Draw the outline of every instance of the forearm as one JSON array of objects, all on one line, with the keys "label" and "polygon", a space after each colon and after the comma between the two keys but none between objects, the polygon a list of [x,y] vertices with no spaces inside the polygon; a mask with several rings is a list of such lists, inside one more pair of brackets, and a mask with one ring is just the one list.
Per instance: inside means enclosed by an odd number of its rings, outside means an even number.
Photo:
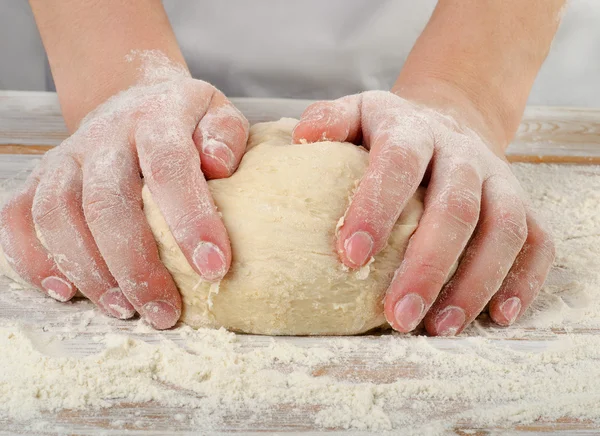
[{"label": "forearm", "polygon": [[452,111],[455,97],[478,110],[477,120],[470,120],[484,137],[504,150],[516,132],[526,104],[527,98],[536,76],[549,50],[550,45],[559,23],[564,0],[440,0],[427,26],[413,48],[393,88],[394,92],[405,98],[435,105]]},{"label": "forearm", "polygon": [[135,83],[139,79],[138,62],[126,62],[126,56],[133,50],[159,50],[174,62],[185,66],[185,62],[163,7],[160,0],[125,1],[121,0],[29,0],[48,56],[65,121],[70,131],[74,131],[84,116],[111,96]]}]

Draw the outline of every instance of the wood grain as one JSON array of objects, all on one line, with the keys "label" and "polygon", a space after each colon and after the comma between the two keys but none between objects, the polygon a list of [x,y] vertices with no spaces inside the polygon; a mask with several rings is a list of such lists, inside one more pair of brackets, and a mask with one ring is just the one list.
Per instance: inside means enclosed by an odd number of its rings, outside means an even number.
[{"label": "wood grain", "polygon": [[7,154],[11,155],[20,154],[26,154],[41,155],[55,147],[50,145],[34,145],[12,144],[0,144],[0,154]]},{"label": "wood grain", "polygon": [[[600,160],[600,110],[557,107],[528,107],[514,140],[507,150],[507,158],[512,162],[598,164]],[[25,154],[42,154],[51,146],[57,145],[68,136],[55,93],[34,92],[0,91],[0,154],[20,153]],[[232,99],[234,103],[246,116],[251,123],[274,120],[283,117],[299,117],[312,100],[260,99]]]},{"label": "wood grain", "polygon": [[[63,352],[79,356],[85,356],[101,352],[105,346],[94,338],[106,333],[107,329],[156,345],[167,339],[183,347],[186,340],[177,332],[138,333],[136,322],[114,320],[99,315],[81,323],[77,315],[93,309],[93,305],[86,299],[76,299],[70,304],[60,304],[32,290],[8,290],[8,279],[0,277],[0,289],[9,293],[18,293],[18,298],[1,297],[0,302],[0,316],[4,322],[25,325],[29,335],[41,344],[49,342],[52,336],[70,334],[60,342]],[[168,407],[152,402],[137,404],[117,402],[113,407],[96,410],[66,410],[55,413],[45,413],[38,419],[49,423],[44,431],[35,431],[40,435],[71,434],[102,435],[172,435],[198,431],[198,425],[186,418],[193,415],[194,409]],[[324,337],[279,337],[274,340],[303,348],[318,348],[328,350],[336,355],[336,362],[316,367],[311,374],[315,377],[330,377],[351,383],[369,382],[374,383],[391,383],[395,381],[424,378],[429,375],[416,363],[406,362],[400,367],[397,362],[380,359],[389,344],[388,334],[371,334],[347,339],[355,346],[346,349]],[[257,422],[250,411],[241,410],[226,419],[223,427],[219,428],[219,434],[260,434],[271,433],[328,435],[343,434],[339,429],[322,430],[312,424],[318,409],[313,405],[286,405],[272,409]],[[564,418],[554,421],[540,421],[528,426],[520,426],[510,429],[510,434],[540,435],[548,433],[568,435],[579,434],[596,434],[600,429],[597,423]],[[507,339],[492,339],[496,344],[514,352],[537,351],[553,346],[556,337],[549,332],[532,332],[530,336]],[[428,344],[441,352],[467,350],[473,347],[468,336],[453,338],[428,338]],[[273,339],[266,336],[238,335],[241,353],[270,347]],[[468,422],[463,422],[452,430],[456,434],[505,434],[507,429],[474,427]],[[31,434],[25,424],[0,417],[0,434]],[[482,328],[493,331],[485,315],[478,320]],[[454,412],[459,415],[462,410],[459,401]],[[183,415],[183,419],[177,420],[173,418],[176,414]],[[30,310],[31,307],[43,307],[45,310]]]}]

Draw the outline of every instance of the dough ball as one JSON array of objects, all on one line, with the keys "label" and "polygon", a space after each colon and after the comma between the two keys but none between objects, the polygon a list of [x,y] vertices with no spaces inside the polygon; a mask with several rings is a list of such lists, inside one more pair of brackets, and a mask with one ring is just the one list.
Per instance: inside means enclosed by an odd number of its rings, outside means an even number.
[{"label": "dough ball", "polygon": [[209,181],[209,187],[230,236],[233,260],[230,271],[218,285],[205,282],[195,273],[178,247],[165,221],[145,187],[143,192],[144,210],[157,242],[162,261],[171,273],[182,295],[184,306],[182,321],[194,327],[224,327],[232,331],[272,335],[353,335],[386,325],[382,301],[386,290],[402,258],[409,239],[417,225],[423,210],[421,190],[411,199],[395,226],[387,247],[367,266],[357,271],[349,270],[342,265],[335,250],[336,226],[347,209],[350,197],[367,167],[369,154],[362,148],[348,143],[326,142],[291,146],[291,132],[297,120],[283,119],[277,122],[256,124],[252,128],[247,152],[236,173],[229,178]]}]

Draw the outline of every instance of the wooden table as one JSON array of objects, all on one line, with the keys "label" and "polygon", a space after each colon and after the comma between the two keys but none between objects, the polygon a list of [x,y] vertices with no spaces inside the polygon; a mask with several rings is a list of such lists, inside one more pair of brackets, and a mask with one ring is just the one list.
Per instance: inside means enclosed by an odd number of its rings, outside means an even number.
[{"label": "wooden table", "polygon": [[[62,141],[67,136],[55,94],[49,93],[0,92],[0,186],[11,189],[23,181],[41,154]],[[509,149],[509,159],[514,162],[547,162],[589,164],[593,166],[600,163],[600,110],[537,107],[527,109],[516,139]],[[51,425],[39,432],[45,434],[69,433],[78,434],[178,434],[203,430],[171,419],[178,410],[167,409],[156,404],[134,405],[121,404],[117,407],[96,411],[67,411],[59,413],[53,418],[58,430]],[[87,301],[79,300],[69,305],[49,304],[46,298],[32,291],[16,291],[9,289],[9,281],[2,277],[0,281],[0,292],[19,292],[18,303],[6,304],[6,299],[0,299],[0,324],[18,323],[27,326],[31,334],[41,337],[65,332],[65,318],[93,309]],[[418,372],[408,364],[399,375],[397,367],[378,358],[386,352],[386,334],[349,338],[354,344],[369,344],[368,352],[360,353],[337,350],[347,363],[322,368],[317,375],[334,374],[341,379],[373,381],[406,377],[418,377]],[[241,419],[231,421],[227,427],[220,429],[223,433],[303,432],[320,434],[323,429],[317,427],[303,414],[311,414],[306,410],[299,412],[283,407],[263,422],[249,425]],[[282,116],[298,117],[309,101],[263,100],[244,99],[235,102],[252,122],[276,119]],[[553,431],[565,434],[599,434],[600,426],[592,422],[581,422],[571,419],[559,419],[552,422],[542,421],[512,428],[511,433],[541,434]],[[560,330],[525,331],[511,338],[496,337],[484,330],[490,326],[484,315],[478,322],[478,329],[468,334],[485,334],[512,349],[533,349],[565,332]],[[68,327],[78,335],[67,345],[84,355],[97,352],[100,346],[90,341],[91,337],[106,331],[106,324],[83,323]],[[113,320],[109,322],[114,331],[130,334],[151,342],[157,340],[154,333],[135,332],[136,323]],[[474,427],[466,422],[452,426],[455,434],[488,434],[506,431],[496,428]],[[468,337],[450,339],[430,338],[431,345],[442,350],[459,349],[467,344]],[[301,347],[317,346],[327,348],[331,342],[329,338],[278,338]],[[0,434],[28,433],[19,422],[10,421],[0,416]],[[247,347],[264,347],[273,339],[263,337],[241,336],[239,341]],[[113,422],[127,420],[135,414],[136,424],[115,428]],[[161,337],[177,340],[177,332],[164,332]],[[600,334],[600,330],[586,329],[585,334]],[[26,309],[46,304],[43,311]],[[326,429],[329,434],[337,433],[340,429]]]}]

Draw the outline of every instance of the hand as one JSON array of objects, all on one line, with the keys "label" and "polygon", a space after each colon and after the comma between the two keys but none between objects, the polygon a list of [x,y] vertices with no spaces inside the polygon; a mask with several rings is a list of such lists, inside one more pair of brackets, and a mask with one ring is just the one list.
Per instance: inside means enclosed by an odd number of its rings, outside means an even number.
[{"label": "hand", "polygon": [[135,86],[111,98],[84,119],[79,129],[59,146],[47,153],[24,187],[0,212],[0,243],[10,265],[22,278],[59,301],[67,301],[79,290],[107,314],[123,319],[131,317],[137,311],[155,327],[161,329],[173,326],[181,314],[181,298],[171,277],[160,261],[156,245],[142,209],[142,175],[180,247],[198,274],[208,281],[218,281],[225,275],[231,263],[231,250],[226,230],[212,200],[205,179],[227,177],[235,170],[245,150],[248,133],[248,122],[223,94],[207,83],[192,79],[184,71],[168,78]]},{"label": "hand", "polygon": [[[499,325],[510,325],[525,311],[540,290],[554,258],[554,246],[548,234],[535,219],[520,187],[501,151],[487,145],[474,130],[435,110],[415,104],[389,92],[371,91],[330,102],[318,102],[307,108],[294,132],[294,142],[328,140],[361,143],[370,150],[369,166],[352,200],[337,238],[337,250],[343,263],[352,268],[363,266],[386,245],[390,233],[402,210],[428,172],[429,178],[423,216],[407,248],[405,256],[390,285],[384,302],[386,319],[397,331],[410,332],[424,319],[427,331],[433,335],[454,335],[463,330],[489,304],[490,317]],[[462,259],[452,279],[444,285],[455,262]],[[470,108],[457,108],[461,113],[469,113]]]}]

